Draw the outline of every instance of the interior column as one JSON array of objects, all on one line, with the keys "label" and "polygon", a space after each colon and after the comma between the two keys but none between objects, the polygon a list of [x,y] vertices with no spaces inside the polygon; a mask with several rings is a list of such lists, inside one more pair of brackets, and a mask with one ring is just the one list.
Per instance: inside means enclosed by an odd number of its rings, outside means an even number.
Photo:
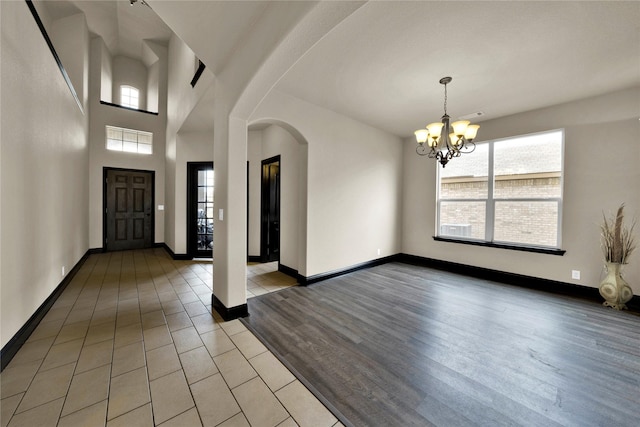
[{"label": "interior column", "polygon": [[229,113],[224,102],[217,102],[214,111],[214,174],[215,178],[214,215],[213,287],[212,306],[225,320],[230,320],[248,315],[246,300],[247,206],[247,125],[245,120],[229,117]]}]

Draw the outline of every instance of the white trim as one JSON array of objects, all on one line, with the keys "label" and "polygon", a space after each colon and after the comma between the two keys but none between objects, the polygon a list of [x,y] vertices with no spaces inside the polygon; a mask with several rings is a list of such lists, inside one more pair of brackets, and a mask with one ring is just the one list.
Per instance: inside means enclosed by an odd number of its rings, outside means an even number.
[{"label": "white trim", "polygon": [[[453,237],[461,240],[478,241],[526,247],[546,247],[560,250],[562,242],[562,225],[564,178],[564,156],[565,130],[557,129],[492,140],[482,142],[481,144],[488,144],[488,159],[487,198],[451,198],[441,199],[440,194],[442,175],[440,169],[438,169],[436,184],[436,218],[435,235],[442,238]],[[560,151],[561,155],[560,164],[560,197],[547,197],[495,198],[495,179],[494,161],[495,157],[494,148],[495,143],[498,142],[554,133],[560,133]],[[495,240],[495,220],[496,202],[555,202],[557,205],[556,246],[538,245],[529,243],[507,242]],[[484,239],[480,239],[460,236],[444,235],[440,233],[441,227],[441,210],[443,201],[447,202],[470,203],[485,202],[485,222]],[[445,182],[449,179],[460,181],[454,178],[444,178]],[[451,161],[455,162],[455,158]]]}]

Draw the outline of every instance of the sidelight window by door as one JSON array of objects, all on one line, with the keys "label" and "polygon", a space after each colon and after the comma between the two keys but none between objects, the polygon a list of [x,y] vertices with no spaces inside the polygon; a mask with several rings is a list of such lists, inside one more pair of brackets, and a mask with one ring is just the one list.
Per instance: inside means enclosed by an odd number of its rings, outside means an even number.
[{"label": "sidelight window by door", "polygon": [[197,250],[211,250],[213,247],[214,201],[214,174],[213,169],[200,169],[197,174],[197,222],[196,226],[197,234]]}]

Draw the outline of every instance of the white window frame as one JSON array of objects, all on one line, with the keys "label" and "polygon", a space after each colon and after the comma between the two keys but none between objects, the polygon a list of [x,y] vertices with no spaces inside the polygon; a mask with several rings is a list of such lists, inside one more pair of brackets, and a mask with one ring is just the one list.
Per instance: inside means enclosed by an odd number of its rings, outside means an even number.
[{"label": "white window frame", "polygon": [[[105,148],[108,150],[145,155],[149,155],[153,154],[153,133],[139,130],[123,128],[114,126],[106,125],[105,128]],[[125,140],[125,132],[129,138]],[[121,144],[119,148],[117,147],[118,143]]]},{"label": "white window frame", "polygon": [[[488,165],[487,198],[448,198],[444,199],[440,198],[441,178],[441,168],[438,168],[436,184],[436,224],[435,236],[444,240],[456,240],[474,242],[504,247],[525,248],[562,249],[562,224],[563,212],[564,178],[565,167],[564,162],[565,130],[563,128],[486,141],[477,144],[488,144]],[[560,197],[511,198],[494,198],[494,192],[495,173],[494,168],[494,143],[525,137],[560,132],[561,136],[560,183]],[[501,202],[557,202],[557,234],[555,246],[537,245],[516,242],[495,240],[494,237],[496,201]],[[481,239],[459,236],[454,236],[441,233],[440,225],[441,202],[485,202],[485,238]]]},{"label": "white window frame", "polygon": [[[120,105],[128,108],[139,109],[140,92],[139,89],[129,85],[120,85]],[[136,100],[135,104],[132,103],[132,98]],[[130,93],[125,94],[124,91],[128,91]]]}]

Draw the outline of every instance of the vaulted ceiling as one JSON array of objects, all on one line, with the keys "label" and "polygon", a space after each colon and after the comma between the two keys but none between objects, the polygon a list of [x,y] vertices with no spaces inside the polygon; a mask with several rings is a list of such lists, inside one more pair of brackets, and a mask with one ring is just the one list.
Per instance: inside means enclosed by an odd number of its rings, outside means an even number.
[{"label": "vaulted ceiling", "polygon": [[147,40],[166,45],[171,36],[172,32],[169,28],[153,11],[150,7],[138,1],[132,5],[129,0],[113,0],[107,1],[99,0],[91,1],[47,0],[42,3],[53,21],[79,13],[84,13],[90,33],[101,36],[112,55],[120,55],[143,60],[143,41]]},{"label": "vaulted ceiling", "polygon": [[[484,113],[476,122],[640,85],[640,2],[557,1],[553,2],[523,1],[470,2],[460,1],[370,1],[358,9],[315,44],[278,82],[276,89],[404,137],[431,121],[437,121],[443,112],[443,87],[438,82],[441,77],[452,76],[453,80],[449,87],[448,112],[454,118],[478,112]],[[192,48],[198,56],[211,58],[208,65],[214,72],[221,69],[244,35],[260,17],[266,2],[205,1],[173,1],[168,26],[200,31],[206,36]],[[85,11],[91,31],[101,35],[112,51],[131,56],[139,55],[138,41],[144,39],[168,39],[167,29],[149,7],[139,4],[130,7],[129,0],[58,2],[60,14],[73,7]],[[162,0],[165,11],[168,2]]]}]

